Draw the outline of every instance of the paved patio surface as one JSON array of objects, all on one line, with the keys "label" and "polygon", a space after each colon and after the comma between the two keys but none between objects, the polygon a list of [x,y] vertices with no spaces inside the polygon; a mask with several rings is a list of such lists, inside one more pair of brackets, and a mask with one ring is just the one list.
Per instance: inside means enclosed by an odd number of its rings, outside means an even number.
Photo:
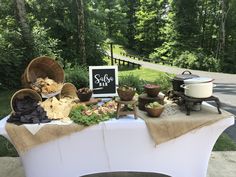
[{"label": "paved patio surface", "polygon": [[[209,164],[208,169],[207,177],[235,177],[236,175],[236,151],[220,152],[222,151],[214,151],[216,152],[212,152],[212,153]],[[24,170],[19,159],[20,158],[6,157],[0,157],[0,176],[3,177],[25,177],[24,172]],[[134,174],[130,173],[125,173],[127,174],[117,175],[119,174],[111,175],[102,175],[104,176],[98,175],[91,175],[94,177],[144,177],[143,174],[135,173]],[[145,177],[158,177],[158,175],[150,174],[149,175],[145,175]]]}]

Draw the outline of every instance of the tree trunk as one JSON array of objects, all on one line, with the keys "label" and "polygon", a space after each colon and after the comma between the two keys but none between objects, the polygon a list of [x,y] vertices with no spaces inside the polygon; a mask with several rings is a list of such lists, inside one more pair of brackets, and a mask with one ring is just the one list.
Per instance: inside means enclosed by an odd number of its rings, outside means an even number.
[{"label": "tree trunk", "polygon": [[221,0],[221,11],[222,9],[221,22],[220,31],[218,45],[216,54],[216,58],[224,57],[225,43],[225,25],[228,12],[230,9],[230,7],[227,8],[229,9],[226,9],[227,7],[225,0]]},{"label": "tree trunk", "polygon": [[[212,38],[213,35],[217,35],[218,30],[215,29],[214,26],[215,25],[217,24],[218,16],[219,15],[213,14],[212,15],[212,19],[210,29],[211,32],[210,33],[211,39],[210,37],[209,50],[211,53],[215,53],[214,52],[216,45],[217,40],[216,38]],[[217,11],[219,7],[218,8],[217,0],[214,0],[213,3],[213,12],[216,12]]]},{"label": "tree trunk", "polygon": [[201,25],[200,23],[202,29],[201,30],[201,47],[204,48],[205,44],[204,46],[205,42],[205,36],[206,24],[207,10],[206,11],[207,7],[206,2],[207,1],[203,0],[202,4],[200,17],[201,23]]},{"label": "tree trunk", "polygon": [[34,42],[29,25],[28,24],[26,18],[25,1],[23,0],[15,0],[16,10],[17,18],[19,22],[23,38],[27,51],[27,55],[31,60],[36,54],[34,44]]},{"label": "tree trunk", "polygon": [[112,24],[115,23],[111,21],[114,20],[112,18],[112,14],[111,10],[112,10],[111,2],[110,1],[106,2],[109,3],[107,5],[109,10],[108,17],[108,24],[107,22],[108,30],[108,37],[111,38],[113,37],[113,33]]},{"label": "tree trunk", "polygon": [[84,11],[84,4],[83,0],[76,0],[76,2],[78,13],[77,17],[78,21],[78,36],[80,48],[80,55],[82,59],[82,64],[87,64],[86,56],[85,39],[85,28]]}]

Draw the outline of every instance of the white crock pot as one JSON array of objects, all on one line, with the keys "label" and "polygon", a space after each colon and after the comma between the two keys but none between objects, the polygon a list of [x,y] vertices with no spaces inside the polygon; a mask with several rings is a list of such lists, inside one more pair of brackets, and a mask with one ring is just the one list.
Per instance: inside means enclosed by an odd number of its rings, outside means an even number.
[{"label": "white crock pot", "polygon": [[214,84],[213,86],[213,79],[204,77],[200,77],[196,78],[188,79],[184,80],[184,85],[181,86],[184,88],[184,94],[187,96],[195,98],[207,98],[211,96],[212,96]]}]

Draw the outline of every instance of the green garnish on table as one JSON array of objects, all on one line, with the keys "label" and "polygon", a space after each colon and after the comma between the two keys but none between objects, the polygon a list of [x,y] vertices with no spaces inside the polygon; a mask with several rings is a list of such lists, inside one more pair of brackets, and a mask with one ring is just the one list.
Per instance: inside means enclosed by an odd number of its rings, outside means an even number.
[{"label": "green garnish on table", "polygon": [[115,117],[116,105],[117,104],[113,101],[110,101],[101,106],[96,106],[98,105],[92,106],[78,105],[72,109],[69,116],[71,120],[73,120],[75,123],[80,124],[87,126],[88,126],[100,123],[100,122],[108,120]]}]

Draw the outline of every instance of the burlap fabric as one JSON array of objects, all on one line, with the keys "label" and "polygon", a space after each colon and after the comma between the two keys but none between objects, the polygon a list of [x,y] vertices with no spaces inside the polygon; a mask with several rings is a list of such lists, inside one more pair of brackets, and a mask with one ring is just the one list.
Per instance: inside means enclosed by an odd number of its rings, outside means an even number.
[{"label": "burlap fabric", "polygon": [[234,116],[230,113],[222,110],[222,114],[218,114],[218,112],[216,108],[205,105],[202,105],[202,107],[201,111],[195,111],[191,112],[191,115],[187,116],[185,111],[180,111],[179,107],[177,105],[171,104],[167,104],[165,109],[166,109],[159,118],[152,118],[148,117],[146,112],[139,110],[138,111],[137,116],[143,119],[145,122],[148,128],[150,134],[152,138],[157,145],[178,137],[191,131],[214,123],[220,120]]},{"label": "burlap fabric", "polygon": [[59,138],[70,134],[75,132],[83,130],[86,126],[80,125],[74,124],[74,123],[67,125],[60,125],[52,124],[43,126],[34,136],[24,125],[18,125],[11,123],[7,123],[6,126],[6,130],[13,144],[18,152],[18,153],[22,154],[27,151],[36,146],[40,144],[48,142]]},{"label": "burlap fabric", "polygon": [[[144,120],[149,130],[151,136],[156,144],[159,144],[170,140],[180,136],[193,130],[209,125],[218,121],[225,118],[232,116],[233,115],[225,111],[222,111],[222,114],[218,114],[216,108],[212,108],[208,106],[202,106],[202,110],[198,112],[192,112],[190,116],[186,116],[185,112],[180,112],[178,105],[166,104],[165,110],[162,114],[160,118],[151,118],[147,116],[146,112],[138,110],[137,116]],[[29,130],[23,125],[17,125],[10,123],[6,123],[6,130],[13,144],[19,153],[21,154],[40,144],[48,142],[70,134],[79,131],[83,130],[85,127],[82,125],[78,125],[73,123],[68,125],[57,125],[51,124],[43,126],[35,135],[31,134]]]}]

